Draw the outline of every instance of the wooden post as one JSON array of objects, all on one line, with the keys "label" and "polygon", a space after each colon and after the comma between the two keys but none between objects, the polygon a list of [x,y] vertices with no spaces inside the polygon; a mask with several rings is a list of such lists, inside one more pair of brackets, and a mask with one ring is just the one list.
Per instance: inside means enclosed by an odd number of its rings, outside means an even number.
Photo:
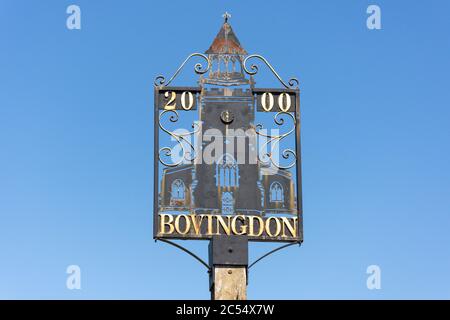
[{"label": "wooden post", "polygon": [[248,238],[245,236],[213,236],[209,248],[209,256],[211,272],[210,277],[211,300],[247,300],[247,285],[248,247]]},{"label": "wooden post", "polygon": [[225,267],[215,267],[213,273],[214,271],[214,286],[212,290],[212,300],[247,300],[247,272],[246,267]]}]

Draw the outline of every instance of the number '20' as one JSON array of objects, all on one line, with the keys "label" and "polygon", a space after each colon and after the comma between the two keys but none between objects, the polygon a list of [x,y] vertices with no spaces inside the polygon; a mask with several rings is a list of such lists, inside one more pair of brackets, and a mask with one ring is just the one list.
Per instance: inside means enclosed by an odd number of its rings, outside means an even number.
[{"label": "number '20'", "polygon": [[[193,107],[194,103],[194,97],[192,93],[193,92],[186,91],[181,94],[180,100],[181,102],[181,107],[185,110],[189,110]],[[166,91],[164,95],[167,100],[168,98],[168,101],[164,107],[165,110],[175,110],[177,106],[176,105],[176,92],[174,91]]]}]

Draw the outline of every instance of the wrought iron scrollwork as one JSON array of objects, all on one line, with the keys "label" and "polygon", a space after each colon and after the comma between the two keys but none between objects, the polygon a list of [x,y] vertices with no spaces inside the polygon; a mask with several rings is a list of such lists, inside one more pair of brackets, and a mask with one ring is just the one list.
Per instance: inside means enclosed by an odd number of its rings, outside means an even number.
[{"label": "wrought iron scrollwork", "polygon": [[154,81],[154,85],[157,86],[167,86],[174,80],[184,67],[187,62],[193,57],[200,57],[206,61],[207,65],[205,68],[201,63],[199,63],[195,64],[194,69],[195,73],[198,74],[204,74],[209,71],[211,67],[211,63],[206,55],[205,55],[201,53],[193,53],[188,56],[173,75],[166,83],[166,78],[162,75],[157,76]]},{"label": "wrought iron scrollwork", "polygon": [[[163,116],[167,113],[171,113],[169,120],[171,122],[177,122],[179,119],[179,113],[175,110],[165,110],[160,113],[159,118],[159,127],[176,141],[178,146],[181,147],[182,155],[178,161],[171,163],[166,162],[160,157],[163,152],[165,157],[172,157],[173,149],[177,146],[171,147],[164,147],[160,149],[158,154],[159,160],[163,165],[170,167],[175,167],[181,164],[185,160],[188,162],[193,162],[196,158],[197,154],[195,148],[191,142],[187,137],[195,134],[199,132],[200,128],[199,124],[194,122],[192,125],[193,131],[178,133],[171,131],[162,125],[162,120]],[[185,149],[188,147],[189,151]]]},{"label": "wrought iron scrollwork", "polygon": [[299,83],[298,79],[294,78],[290,78],[287,83],[283,80],[268,61],[262,56],[257,54],[253,54],[246,57],[243,62],[243,67],[245,72],[251,76],[256,74],[259,70],[258,66],[254,64],[250,64],[250,69],[247,68],[247,61],[254,58],[263,61],[275,76],[285,88],[290,89],[297,88],[299,84]]},{"label": "wrought iron scrollwork", "polygon": [[[266,134],[260,131],[264,128],[262,124],[257,124],[255,127],[255,131],[257,135],[264,137],[267,139],[261,146],[258,153],[258,160],[264,163],[268,164],[272,163],[276,167],[279,169],[288,169],[294,167],[296,163],[296,153],[295,151],[289,148],[282,150],[281,155],[285,160],[289,159],[291,155],[295,158],[293,162],[286,166],[283,166],[276,162],[273,157],[274,155],[273,153],[276,146],[279,145],[280,141],[284,139],[290,135],[295,131],[296,125],[296,120],[294,116],[290,113],[286,112],[278,112],[274,117],[274,122],[279,126],[283,125],[285,121],[283,115],[288,115],[292,119],[293,123],[293,127],[288,132],[278,135]],[[268,152],[264,152],[261,156],[261,150],[266,150],[269,144],[270,142],[270,148]]]}]

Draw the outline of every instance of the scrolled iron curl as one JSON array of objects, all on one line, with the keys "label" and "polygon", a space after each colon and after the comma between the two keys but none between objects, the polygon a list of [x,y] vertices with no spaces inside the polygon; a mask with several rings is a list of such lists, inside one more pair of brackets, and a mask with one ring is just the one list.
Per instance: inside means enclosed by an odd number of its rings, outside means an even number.
[{"label": "scrolled iron curl", "polygon": [[163,86],[165,82],[165,77],[162,75],[160,75],[156,77],[154,81],[154,85],[157,86]]},{"label": "scrolled iron curl", "polygon": [[295,119],[291,114],[287,113],[278,112],[274,117],[274,122],[278,125],[280,126],[284,124],[285,121],[283,117],[281,117],[278,119],[279,116],[283,114],[287,114],[288,115],[292,118],[294,122],[294,127],[295,125]]},{"label": "scrolled iron curl", "polygon": [[294,150],[290,149],[285,149],[284,151],[283,149],[282,156],[284,159],[288,159],[289,158],[291,154],[295,157],[296,155]]},{"label": "scrolled iron curl", "polygon": [[299,80],[296,78],[290,78],[288,81],[288,83],[291,88],[295,88],[299,86]]},{"label": "scrolled iron curl", "polygon": [[[181,148],[183,155],[183,157],[180,157],[180,160],[174,163],[170,163],[166,162],[162,159],[161,154],[167,157],[171,157],[174,147],[164,147],[159,150],[158,158],[160,162],[164,165],[168,167],[175,167],[183,163],[183,158],[187,161],[190,162],[194,161],[197,156],[193,144],[185,137],[198,133],[201,128],[196,122],[192,124],[193,131],[182,133],[175,133],[171,131],[162,125],[161,121],[163,116],[167,113],[171,113],[169,120],[171,122],[177,122],[179,119],[179,115],[177,111],[173,110],[165,110],[159,114],[159,125],[160,129],[175,139],[177,143]],[[184,143],[186,143],[192,151],[191,150],[187,151]]]},{"label": "scrolled iron curl", "polygon": [[273,136],[271,135],[267,135],[260,132],[263,128],[263,124],[256,124],[255,128],[256,128],[255,132],[259,135],[270,138],[277,138],[290,135],[295,129],[296,124],[296,120],[294,116],[290,113],[281,111],[275,114],[274,118],[273,118],[275,123],[279,126],[283,125],[286,119],[282,116],[285,115],[289,116],[292,119],[293,123],[293,127],[287,132],[283,134]]},{"label": "scrolled iron curl", "polygon": [[[288,115],[292,119],[293,123],[293,128],[287,132],[279,135],[271,135],[262,133],[263,125],[258,123],[255,127],[256,134],[265,137],[269,139],[261,145],[260,151],[266,148],[270,142],[271,146],[270,151],[262,154],[262,157],[258,152],[258,158],[261,162],[266,163],[270,162],[279,169],[287,169],[291,168],[295,165],[296,161],[295,160],[287,166],[283,166],[275,162],[273,158],[273,152],[276,145],[279,145],[280,141],[290,135],[295,131],[296,123],[296,119],[292,114],[285,112],[278,112],[274,117],[274,122],[279,126],[283,125],[285,121],[283,115]],[[281,152],[281,156],[288,161],[291,155],[296,159],[296,152],[291,149],[285,149]]]},{"label": "scrolled iron curl", "polygon": [[243,68],[246,73],[250,75],[254,75],[258,73],[259,69],[257,65],[252,63],[248,69],[247,64],[248,60],[253,59],[253,58],[258,59],[264,62],[266,65],[280,82],[285,88],[290,89],[296,88],[300,85],[298,79],[294,78],[290,78],[288,82],[286,83],[279,75],[275,70],[271,64],[262,56],[257,54],[253,54],[246,57],[243,62]]},{"label": "scrolled iron curl", "polygon": [[200,57],[206,61],[207,65],[205,68],[202,63],[196,63],[194,67],[194,70],[196,74],[204,74],[209,71],[211,67],[211,63],[206,55],[205,55],[201,53],[193,53],[188,56],[173,75],[166,83],[166,79],[163,75],[159,75],[154,79],[154,84],[156,87],[161,86],[167,86],[174,80],[184,67],[187,62],[193,57]]}]

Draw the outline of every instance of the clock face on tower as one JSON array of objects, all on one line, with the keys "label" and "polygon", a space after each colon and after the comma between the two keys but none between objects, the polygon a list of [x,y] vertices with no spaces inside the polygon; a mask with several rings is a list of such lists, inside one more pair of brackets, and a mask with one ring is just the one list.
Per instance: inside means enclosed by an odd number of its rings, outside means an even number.
[{"label": "clock face on tower", "polygon": [[227,124],[231,123],[234,119],[234,115],[231,111],[227,110],[221,113],[220,117],[223,123]]}]

